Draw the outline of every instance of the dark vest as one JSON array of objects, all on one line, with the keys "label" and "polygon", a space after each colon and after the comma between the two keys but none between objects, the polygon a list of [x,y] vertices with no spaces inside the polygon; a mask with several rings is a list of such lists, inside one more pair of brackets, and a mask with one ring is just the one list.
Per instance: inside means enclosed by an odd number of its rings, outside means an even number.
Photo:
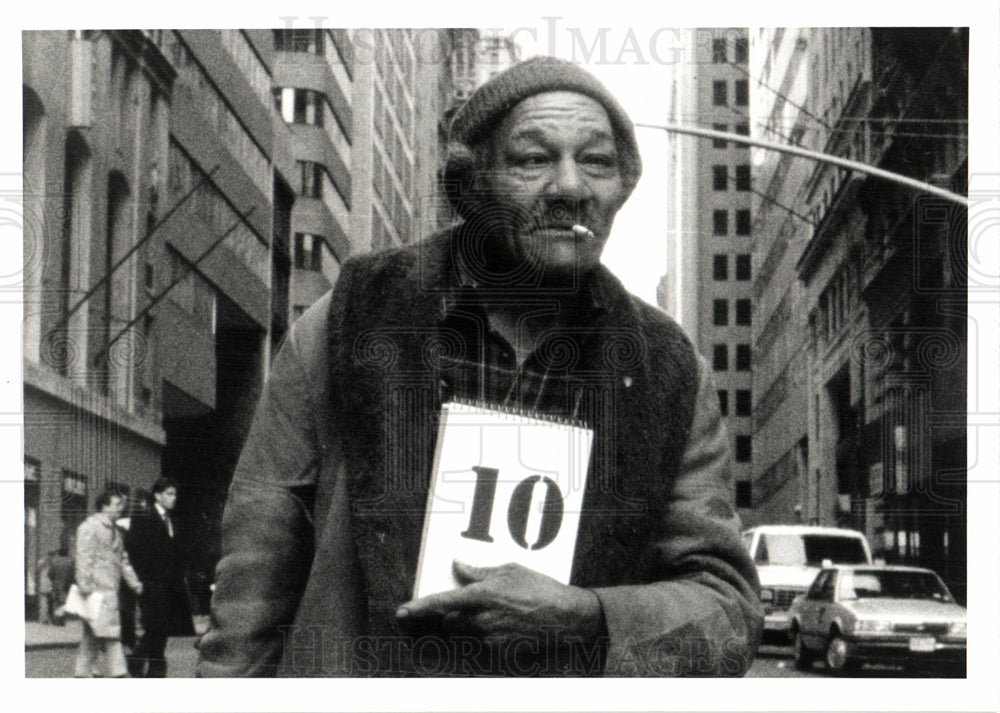
[{"label": "dark vest", "polygon": [[[418,246],[360,257],[345,264],[332,299],[329,326],[332,369],[333,430],[343,442],[354,533],[369,603],[369,633],[374,637],[400,637],[394,611],[412,596],[440,406],[447,397],[441,356],[454,346],[436,329],[443,315],[443,299],[455,281],[452,242],[461,235],[444,233]],[[585,587],[649,582],[653,577],[644,554],[661,529],[664,502],[689,433],[697,384],[697,366],[693,348],[678,326],[662,313],[630,296],[602,267],[599,275],[611,300],[602,320],[586,326],[592,336],[587,347],[568,368],[586,389],[584,416],[596,433],[570,583]]]}]

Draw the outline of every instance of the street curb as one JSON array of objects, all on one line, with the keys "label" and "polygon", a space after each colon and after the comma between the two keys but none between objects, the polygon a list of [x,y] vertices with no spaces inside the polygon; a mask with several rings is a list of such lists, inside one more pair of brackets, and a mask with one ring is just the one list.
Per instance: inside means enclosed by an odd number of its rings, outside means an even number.
[{"label": "street curb", "polygon": [[79,641],[58,641],[54,642],[25,643],[25,651],[42,650],[65,648],[75,648],[79,645]]}]

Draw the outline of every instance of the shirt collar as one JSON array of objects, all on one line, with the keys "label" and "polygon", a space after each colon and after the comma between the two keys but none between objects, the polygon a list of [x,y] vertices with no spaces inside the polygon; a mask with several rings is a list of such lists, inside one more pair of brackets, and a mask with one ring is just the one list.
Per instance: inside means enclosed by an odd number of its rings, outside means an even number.
[{"label": "shirt collar", "polygon": [[166,510],[158,502],[154,502],[153,506],[158,514],[161,518],[161,519],[166,517]]}]

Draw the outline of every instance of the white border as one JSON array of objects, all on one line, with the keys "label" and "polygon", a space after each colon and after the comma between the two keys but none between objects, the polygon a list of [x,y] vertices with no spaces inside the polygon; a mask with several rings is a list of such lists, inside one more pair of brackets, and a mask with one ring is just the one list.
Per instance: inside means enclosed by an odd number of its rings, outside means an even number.
[{"label": "white border", "polygon": [[[1000,348],[997,335],[999,295],[970,294],[970,346],[975,335],[977,353],[968,363],[976,375],[978,408],[970,417],[969,560],[970,610],[969,679],[943,682],[922,679],[841,681],[825,679],[499,681],[495,680],[414,681],[318,680],[272,681],[91,681],[23,679],[22,614],[18,582],[23,565],[20,528],[21,437],[14,425],[21,410],[20,307],[0,302],[0,324],[6,348],[0,351],[0,426],[0,456],[3,460],[0,504],[5,531],[2,566],[9,575],[2,608],[8,634],[0,643],[0,662],[9,707],[43,711],[134,711],[498,710],[521,711],[552,710],[770,710],[997,711],[997,681],[1000,620],[1000,515],[997,358]],[[520,26],[546,16],[562,16],[568,24],[622,26],[757,26],[920,25],[971,26],[970,176],[1000,197],[1000,155],[998,98],[998,10],[994,3],[951,0],[928,9],[911,2],[901,7],[861,0],[842,0],[808,8],[806,3],[751,4],[732,0],[651,6],[630,0],[612,0],[583,13],[578,4],[503,0],[481,8],[469,3],[358,3],[310,2],[241,4],[240,10],[186,1],[141,8],[116,5],[34,3],[18,5],[13,22],[4,23],[1,47],[8,104],[0,171],[19,171],[20,31],[26,29],[132,27],[274,27],[282,16],[325,17],[327,26],[473,27]],[[977,212],[970,211],[970,230],[981,233],[970,254],[987,274],[997,275],[996,225],[976,225]],[[1,265],[20,264],[20,234],[2,223]]]}]

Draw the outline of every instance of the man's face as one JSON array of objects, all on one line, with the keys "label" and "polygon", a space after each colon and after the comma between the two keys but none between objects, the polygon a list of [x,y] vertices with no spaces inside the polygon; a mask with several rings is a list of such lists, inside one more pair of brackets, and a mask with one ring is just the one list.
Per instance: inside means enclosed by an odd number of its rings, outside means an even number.
[{"label": "man's face", "polygon": [[117,495],[110,497],[108,503],[103,507],[102,511],[112,517],[112,519],[116,519],[121,516],[123,511],[125,502],[123,497]]},{"label": "man's face", "polygon": [[[493,220],[501,224],[510,259],[542,267],[544,278],[550,282],[565,283],[597,266],[609,235],[615,215],[626,197],[614,135],[605,109],[595,100],[577,93],[560,91],[538,94],[519,102],[503,119],[493,137],[491,166],[484,176]],[[570,228],[581,224],[591,233],[583,236]]]},{"label": "man's face", "polygon": [[156,501],[162,508],[168,511],[172,510],[176,504],[177,494],[177,489],[173,487],[169,487],[153,495]]}]

